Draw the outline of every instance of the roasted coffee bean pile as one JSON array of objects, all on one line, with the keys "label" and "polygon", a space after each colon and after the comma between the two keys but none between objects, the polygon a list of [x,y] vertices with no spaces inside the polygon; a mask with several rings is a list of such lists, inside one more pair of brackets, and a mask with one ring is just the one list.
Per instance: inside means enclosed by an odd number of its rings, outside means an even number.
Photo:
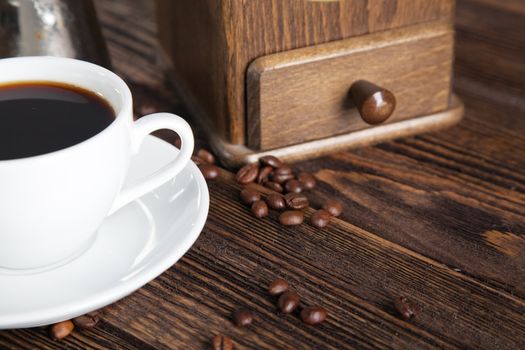
[{"label": "roasted coffee bean pile", "polygon": [[216,179],[219,175],[220,171],[219,167],[215,163],[215,158],[212,153],[211,153],[205,149],[199,149],[191,158],[194,163],[198,166],[201,172],[206,180],[211,180]]},{"label": "roasted coffee bean pile", "polygon": [[[263,194],[250,187],[244,187],[240,193],[241,200],[251,207],[252,214],[259,219],[268,215],[269,209],[283,212],[278,215],[278,222],[285,226],[293,226],[303,224],[305,214],[300,210],[309,206],[310,202],[305,192],[314,189],[316,185],[315,177],[309,173],[301,172],[296,175],[291,167],[274,156],[268,155],[260,158],[258,163],[248,164],[239,169],[235,177],[237,182],[245,186],[255,182],[262,185],[275,192],[266,196],[263,201]],[[326,227],[332,217],[341,215],[342,209],[341,203],[335,200],[328,200],[324,204],[322,209],[316,211],[310,218],[311,225],[318,228]]]}]

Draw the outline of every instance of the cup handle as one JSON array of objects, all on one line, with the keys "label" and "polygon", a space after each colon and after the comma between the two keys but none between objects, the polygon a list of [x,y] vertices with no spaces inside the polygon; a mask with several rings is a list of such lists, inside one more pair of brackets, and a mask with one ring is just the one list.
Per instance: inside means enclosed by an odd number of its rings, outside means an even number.
[{"label": "cup handle", "polygon": [[131,131],[131,135],[132,153],[137,153],[145,137],[154,131],[161,129],[169,129],[175,131],[181,139],[181,148],[179,153],[175,159],[167,165],[141,180],[139,183],[123,188],[116,198],[108,215],[110,215],[125,205],[158,187],[172,179],[186,166],[190,159],[194,148],[194,139],[192,131],[189,125],[185,120],[178,116],[170,113],[155,113],[143,117],[134,122]]}]

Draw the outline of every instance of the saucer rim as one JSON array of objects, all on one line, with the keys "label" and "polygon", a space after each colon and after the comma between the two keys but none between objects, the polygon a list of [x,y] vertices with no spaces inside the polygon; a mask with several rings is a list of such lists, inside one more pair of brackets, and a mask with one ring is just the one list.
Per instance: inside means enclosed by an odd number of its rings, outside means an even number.
[{"label": "saucer rim", "polygon": [[[195,223],[178,244],[157,263],[143,269],[132,278],[95,294],[55,307],[33,311],[3,315],[0,312],[0,330],[9,329],[37,327],[70,319],[104,307],[117,301],[131,294],[159,276],[174,265],[193,245],[199,236],[206,222],[209,210],[209,192],[207,184],[202,174],[196,165],[190,160],[185,167],[190,169],[190,173],[194,176],[200,195],[199,201],[202,208],[198,213],[195,219]],[[159,147],[169,147],[178,152],[179,150],[171,144],[152,135],[148,135],[147,138],[159,144]],[[17,276],[4,275],[3,278],[16,278]],[[135,203],[134,201],[125,206]],[[52,271],[48,270],[42,273]],[[143,196],[137,199],[140,200]]]}]

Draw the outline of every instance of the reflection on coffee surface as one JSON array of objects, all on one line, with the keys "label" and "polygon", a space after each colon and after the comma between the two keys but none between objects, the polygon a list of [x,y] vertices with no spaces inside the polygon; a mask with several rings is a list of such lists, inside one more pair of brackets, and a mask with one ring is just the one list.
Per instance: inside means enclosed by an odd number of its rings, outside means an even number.
[{"label": "reflection on coffee surface", "polygon": [[39,155],[59,150],[77,144],[90,138],[106,128],[115,118],[115,114],[109,103],[93,92],[78,87],[60,83],[50,82],[21,82],[0,85],[0,160],[15,159]]}]

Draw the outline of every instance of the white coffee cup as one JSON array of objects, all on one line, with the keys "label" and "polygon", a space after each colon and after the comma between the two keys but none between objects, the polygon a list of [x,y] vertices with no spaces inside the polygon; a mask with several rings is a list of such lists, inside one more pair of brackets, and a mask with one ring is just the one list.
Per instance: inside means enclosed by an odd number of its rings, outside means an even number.
[{"label": "white coffee cup", "polygon": [[[183,169],[190,159],[194,144],[191,128],[182,118],[170,113],[155,113],[133,122],[131,91],[120,77],[105,68],[79,60],[53,57],[19,57],[0,60],[0,84],[28,81],[41,81],[60,82],[80,87],[99,94],[113,107],[116,117],[109,126],[94,136],[78,144],[51,153],[24,158],[0,161],[0,269],[31,269],[54,266],[79,254],[89,246],[96,236],[97,229],[106,217],[128,203],[170,180]],[[138,151],[145,136],[158,129],[171,129],[179,135],[183,146],[174,161],[168,165],[129,187],[122,188],[132,155]]]}]

